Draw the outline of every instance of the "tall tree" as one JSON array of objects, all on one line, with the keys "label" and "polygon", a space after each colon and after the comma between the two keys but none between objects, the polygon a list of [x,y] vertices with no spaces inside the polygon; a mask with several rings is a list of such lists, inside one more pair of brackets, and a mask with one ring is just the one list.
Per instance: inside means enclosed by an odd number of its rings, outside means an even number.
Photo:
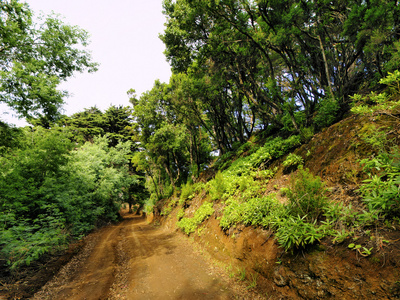
[{"label": "tall tree", "polygon": [[28,5],[18,0],[5,0],[0,2],[0,102],[6,103],[21,117],[34,117],[52,120],[58,115],[68,93],[58,89],[58,85],[76,72],[87,70],[91,72],[96,70],[97,64],[92,62],[90,53],[82,48],[88,45],[88,33],[78,27],[65,24],[55,16],[39,17],[40,24],[33,23],[33,14]]},{"label": "tall tree", "polygon": [[104,132],[107,133],[108,137],[110,141],[110,146],[114,146],[118,144],[118,142],[123,142],[132,140],[132,132],[131,128],[132,124],[132,115],[131,108],[122,106],[110,106],[105,112],[103,116],[104,120]]},{"label": "tall tree", "polygon": [[167,176],[167,182],[174,187],[179,180],[186,179],[188,173],[189,173],[187,161],[188,152],[187,145],[187,131],[185,126],[177,121],[177,117],[172,107],[168,106],[168,90],[167,84],[162,84],[157,80],[152,90],[145,93],[137,100],[132,90],[130,102],[133,104],[133,113],[135,124],[135,128],[140,146],[146,150],[147,157],[154,162],[151,166],[157,166],[161,167]]},{"label": "tall tree", "polygon": [[[274,0],[223,0],[217,1],[163,0],[164,12],[167,17],[167,26],[162,38],[166,46],[166,53],[175,73],[183,72],[189,74],[192,68],[211,78],[210,85],[214,85],[221,94],[217,97],[221,107],[230,107],[239,121],[240,111],[249,110],[264,127],[271,125],[283,127],[282,121],[285,117],[290,119],[295,130],[311,125],[319,104],[330,99],[338,101],[345,110],[348,97],[371,78],[382,76],[386,71],[397,67],[398,47],[395,43],[399,36],[399,6],[396,0],[347,1],[339,0],[334,1],[320,0],[311,1],[291,0],[278,1]],[[296,112],[301,112],[305,117],[301,119],[296,118]]]},{"label": "tall tree", "polygon": [[101,110],[96,107],[92,107],[90,108],[84,109],[84,111],[73,114],[71,117],[65,117],[59,121],[60,125],[65,126],[73,133],[72,137],[76,142],[83,143],[89,141],[93,141],[94,137],[105,134],[105,130],[106,122],[103,114]]}]

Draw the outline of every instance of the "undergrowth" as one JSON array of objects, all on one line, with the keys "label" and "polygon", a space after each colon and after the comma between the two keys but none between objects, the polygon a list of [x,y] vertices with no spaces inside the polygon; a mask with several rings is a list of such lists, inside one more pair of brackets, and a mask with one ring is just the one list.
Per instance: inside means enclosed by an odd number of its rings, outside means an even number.
[{"label": "undergrowth", "polygon": [[[375,152],[371,156],[359,161],[368,177],[358,189],[364,205],[356,208],[351,205],[329,200],[329,192],[320,178],[310,173],[308,169],[303,169],[303,158],[293,153],[289,154],[283,164],[285,168],[294,166],[298,168],[289,185],[280,190],[281,197],[286,197],[286,202],[279,202],[275,194],[265,194],[265,186],[275,174],[278,168],[268,169],[272,161],[282,157],[301,144],[302,136],[292,136],[287,139],[278,137],[268,139],[262,147],[253,145],[249,142],[238,148],[236,159],[232,161],[232,153],[224,156],[214,165],[219,169],[214,179],[200,187],[208,192],[212,201],[222,202],[224,207],[221,213],[219,226],[225,231],[238,225],[257,226],[273,230],[278,244],[287,251],[294,251],[316,243],[329,236],[333,243],[340,243],[364,231],[368,228],[386,220],[400,220],[400,150],[397,144],[387,140],[385,130],[374,128],[366,124],[360,132],[360,136],[364,143],[370,145]],[[355,95],[353,112],[359,114],[385,114],[396,119],[399,112],[400,72],[396,71],[380,82],[390,86],[389,93],[371,94],[366,97]],[[188,234],[194,232],[199,224],[214,212],[212,203],[205,202],[196,212],[193,218],[184,218],[184,208],[179,213],[178,227]],[[181,199],[188,199],[198,192],[188,185],[182,191]],[[367,256],[373,253],[373,248],[368,248],[357,244],[354,249],[363,249],[362,255]]]},{"label": "undergrowth", "polygon": [[182,230],[188,235],[196,230],[198,226],[199,225],[206,219],[214,213],[213,203],[206,202],[201,205],[192,218],[185,217],[181,219],[181,220],[177,222],[177,226]]}]

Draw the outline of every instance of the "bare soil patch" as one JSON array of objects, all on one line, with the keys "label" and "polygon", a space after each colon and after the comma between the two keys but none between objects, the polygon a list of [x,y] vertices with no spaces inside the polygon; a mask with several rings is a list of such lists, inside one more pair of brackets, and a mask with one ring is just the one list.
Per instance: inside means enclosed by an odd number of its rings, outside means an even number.
[{"label": "bare soil patch", "polygon": [[[238,292],[225,280],[217,268],[209,264],[206,258],[199,253],[193,250],[193,245],[176,233],[148,224],[145,218],[135,215],[131,215],[124,211],[124,219],[121,223],[103,228],[88,237],[82,250],[67,264],[61,269],[59,273],[40,290],[32,299],[156,299],[235,299]],[[247,297],[240,296],[240,300]]]}]

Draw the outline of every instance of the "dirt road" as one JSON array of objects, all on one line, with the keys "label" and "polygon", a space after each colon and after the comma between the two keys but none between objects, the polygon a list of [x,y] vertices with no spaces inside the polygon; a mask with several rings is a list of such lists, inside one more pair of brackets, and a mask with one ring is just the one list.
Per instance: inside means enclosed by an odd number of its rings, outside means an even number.
[{"label": "dirt road", "polygon": [[117,225],[104,228],[89,237],[86,245],[82,252],[63,268],[58,275],[38,292],[33,299],[66,299],[70,300],[99,299],[233,299],[233,293],[212,269],[203,256],[193,251],[192,246],[177,235],[147,224],[146,219],[130,215],[125,212],[124,221]]}]

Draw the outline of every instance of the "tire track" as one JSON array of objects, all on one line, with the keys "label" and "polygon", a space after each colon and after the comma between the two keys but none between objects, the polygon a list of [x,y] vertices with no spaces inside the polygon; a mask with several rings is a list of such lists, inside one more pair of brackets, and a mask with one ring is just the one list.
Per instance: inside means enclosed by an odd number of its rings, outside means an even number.
[{"label": "tire track", "polygon": [[147,224],[143,218],[126,214],[125,220],[117,226],[111,226],[101,229],[90,237],[87,245],[75,262],[73,260],[65,267],[67,271],[62,271],[37,294],[33,299],[66,299],[70,300],[125,299],[147,299],[231,299],[232,294],[226,284],[210,271],[209,266],[200,255],[193,253],[193,249],[175,234]]}]

